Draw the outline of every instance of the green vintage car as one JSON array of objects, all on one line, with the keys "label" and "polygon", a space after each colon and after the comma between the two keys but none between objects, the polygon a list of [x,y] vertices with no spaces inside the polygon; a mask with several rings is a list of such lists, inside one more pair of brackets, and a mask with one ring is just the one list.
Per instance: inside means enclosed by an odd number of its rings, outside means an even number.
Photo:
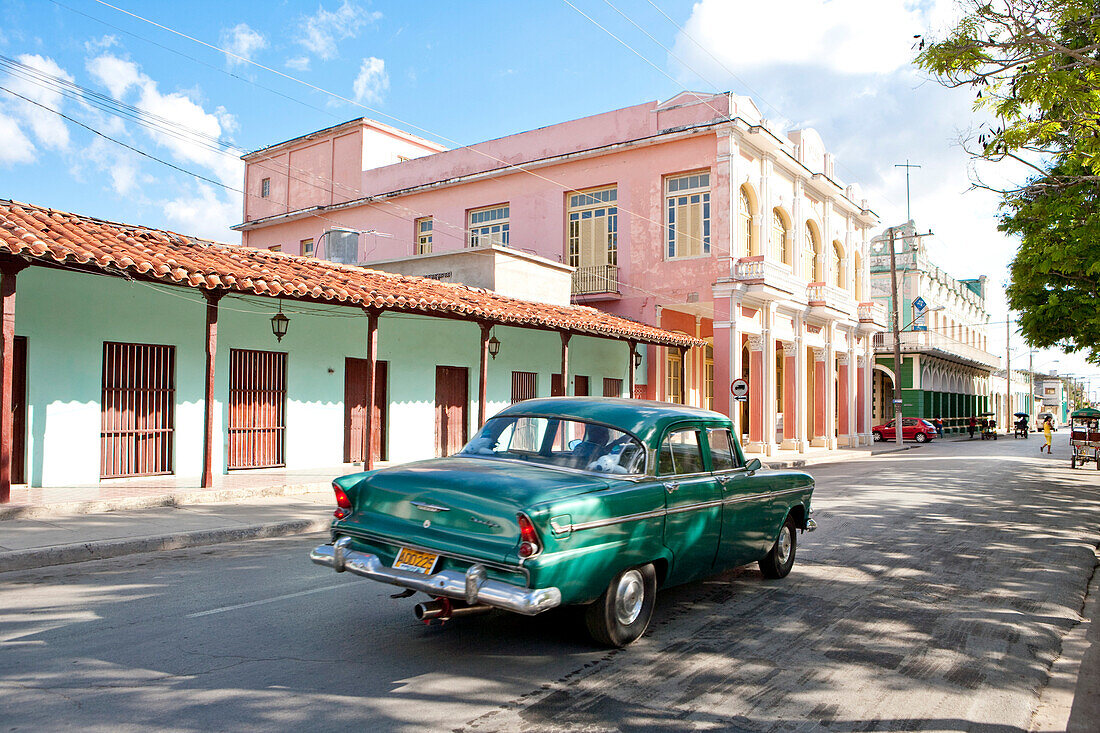
[{"label": "green vintage car", "polygon": [[639,637],[648,626],[658,588],[683,583],[756,561],[765,577],[781,578],[789,574],[795,558],[797,530],[814,530],[810,505],[814,482],[808,474],[791,471],[762,471],[759,459],[746,461],[728,418],[715,412],[660,402],[605,398],[549,398],[518,402],[491,418],[457,455],[341,477],[333,482],[337,503],[331,543],[317,547],[310,555],[315,563],[407,589],[395,598],[421,591],[435,599],[416,606],[417,618],[443,620],[497,608],[531,616],[560,605],[585,605],[586,627],[597,642],[622,647]]}]

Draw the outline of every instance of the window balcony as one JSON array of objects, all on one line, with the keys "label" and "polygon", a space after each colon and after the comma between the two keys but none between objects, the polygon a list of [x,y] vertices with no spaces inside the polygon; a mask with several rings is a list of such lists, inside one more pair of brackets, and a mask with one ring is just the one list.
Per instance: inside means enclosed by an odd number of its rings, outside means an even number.
[{"label": "window balcony", "polygon": [[747,286],[749,292],[761,298],[771,300],[794,297],[801,297],[805,292],[805,282],[796,277],[789,266],[766,258],[762,254],[740,258],[735,264],[733,279]]},{"label": "window balcony", "polygon": [[618,266],[605,264],[582,267],[578,267],[572,276],[572,296],[607,294],[619,295]]},{"label": "window balcony", "polygon": [[825,317],[838,315],[849,317],[857,315],[857,303],[850,293],[842,289],[824,282],[815,282],[808,284],[806,290],[808,303],[811,308],[811,314]]},{"label": "window balcony", "polygon": [[863,334],[867,334],[877,332],[882,330],[886,327],[887,321],[887,314],[884,306],[875,302],[860,302],[857,308],[858,319],[860,323],[859,331]]}]

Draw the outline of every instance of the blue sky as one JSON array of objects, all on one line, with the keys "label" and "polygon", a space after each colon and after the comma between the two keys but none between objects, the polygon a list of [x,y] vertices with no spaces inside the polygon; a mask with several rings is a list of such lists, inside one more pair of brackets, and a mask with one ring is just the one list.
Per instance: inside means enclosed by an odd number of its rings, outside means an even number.
[{"label": "blue sky", "polygon": [[[675,94],[685,88],[749,94],[768,117],[788,127],[814,126],[838,160],[838,176],[859,184],[886,225],[905,219],[904,160],[923,165],[913,176],[912,210],[919,229],[936,231],[928,246],[933,259],[958,278],[990,275],[992,317],[1003,322],[1005,307],[1000,292],[1015,245],[996,232],[996,199],[990,192],[969,190],[973,174],[993,183],[1020,178],[1019,170],[972,166],[959,142],[973,122],[968,93],[943,89],[911,67],[913,35],[941,30],[952,18],[951,0],[566,0],[475,2],[354,0],[190,2],[109,0],[115,6],[365,105],[369,110],[324,94],[127,15],[97,0],[4,0],[0,5],[0,54],[197,131],[167,136],[0,72],[0,84],[165,161],[231,187],[241,186],[239,161],[214,147],[250,150],[356,117],[370,116],[447,144],[466,144]],[[238,242],[227,226],[240,220],[240,195],[160,165],[0,91],[0,197]],[[1035,364],[1084,372],[1082,360],[1044,352]],[[1002,328],[991,328],[991,348],[1002,348]]]}]

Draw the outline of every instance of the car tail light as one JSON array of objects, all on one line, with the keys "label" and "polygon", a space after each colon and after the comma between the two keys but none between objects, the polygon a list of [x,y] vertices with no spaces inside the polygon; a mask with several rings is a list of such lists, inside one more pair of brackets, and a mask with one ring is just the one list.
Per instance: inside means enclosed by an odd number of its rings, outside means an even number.
[{"label": "car tail light", "polygon": [[338,519],[342,519],[350,515],[353,507],[350,499],[343,489],[338,484],[334,483],[332,485],[335,495],[337,506],[338,507],[334,512],[334,516]]},{"label": "car tail light", "polygon": [[530,519],[524,514],[521,513],[516,516],[520,531],[520,542],[518,550],[519,557],[524,559],[533,557],[542,551],[541,544],[536,530]]}]

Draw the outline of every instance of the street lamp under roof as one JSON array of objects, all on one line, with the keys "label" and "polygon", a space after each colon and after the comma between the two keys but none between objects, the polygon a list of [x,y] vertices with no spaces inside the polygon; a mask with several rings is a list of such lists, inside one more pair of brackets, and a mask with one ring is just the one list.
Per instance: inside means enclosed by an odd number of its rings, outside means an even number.
[{"label": "street lamp under roof", "polygon": [[287,332],[289,323],[289,318],[282,313],[281,308],[281,298],[279,304],[279,311],[271,319],[272,332],[280,343]]},{"label": "street lamp under roof", "polygon": [[488,350],[489,354],[494,360],[499,353],[501,344],[500,340],[494,335],[488,340]]}]

